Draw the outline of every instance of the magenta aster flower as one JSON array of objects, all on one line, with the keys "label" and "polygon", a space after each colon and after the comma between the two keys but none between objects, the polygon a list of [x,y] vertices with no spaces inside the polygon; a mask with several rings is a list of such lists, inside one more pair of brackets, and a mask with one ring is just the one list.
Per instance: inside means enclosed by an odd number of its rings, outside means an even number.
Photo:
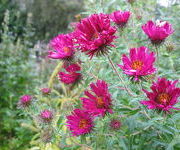
[{"label": "magenta aster flower", "polygon": [[110,17],[114,23],[115,22],[119,27],[123,28],[121,27],[124,27],[127,23],[131,14],[129,11],[124,11],[126,12],[120,11],[117,11],[113,12],[111,15],[110,13]]},{"label": "magenta aster flower", "polygon": [[51,89],[49,88],[42,88],[41,91],[44,95],[47,95],[51,93]]},{"label": "magenta aster flower", "polygon": [[102,80],[98,80],[96,83],[92,83],[90,84],[91,90],[87,91],[84,92],[87,97],[82,97],[81,99],[83,102],[83,108],[88,112],[94,116],[98,116],[99,115],[104,116],[106,112],[112,113],[112,108],[111,110],[112,102],[111,96],[108,90],[108,86],[106,82]]},{"label": "magenta aster flower", "polygon": [[156,45],[161,43],[170,35],[174,32],[173,28],[172,28],[171,24],[167,23],[169,22],[163,21],[158,21],[160,20],[156,21],[156,23],[152,22],[154,21],[149,21],[145,24],[142,27],[142,29],[149,38],[151,40],[152,44],[156,44]]},{"label": "magenta aster flower", "polygon": [[42,111],[39,116],[42,122],[46,123],[50,123],[52,121],[53,117],[53,112],[47,109],[46,109]]},{"label": "magenta aster flower", "polygon": [[112,119],[110,123],[110,125],[111,129],[116,130],[120,129],[121,125],[121,122],[117,119]]},{"label": "magenta aster flower", "polygon": [[76,40],[77,46],[83,52],[84,52],[92,58],[95,55],[107,54],[108,50],[107,46],[115,46],[111,44],[116,37],[115,35],[116,29],[115,27],[111,26],[109,16],[105,14],[101,13],[102,14],[94,14],[88,17],[81,20],[81,22],[77,24],[76,29],[74,33],[74,36]]},{"label": "magenta aster flower", "polygon": [[134,48],[130,49],[130,55],[129,59],[125,54],[122,56],[123,65],[118,65],[124,72],[126,74],[130,76],[134,77],[135,81],[139,80],[140,77],[148,75],[153,74],[156,70],[153,65],[154,65],[155,60],[155,56],[154,52],[150,52],[148,48],[144,47],[140,47],[138,48]]},{"label": "magenta aster flower", "polygon": [[71,60],[73,58],[74,52],[74,47],[71,35],[69,34],[61,34],[59,35],[50,41],[50,46],[52,47],[53,51],[49,51],[49,53],[48,57],[54,59],[69,60]]},{"label": "magenta aster flower", "polygon": [[65,67],[66,72],[59,72],[59,77],[60,81],[66,84],[72,84],[80,80],[81,76],[81,75],[82,74],[77,72],[81,70],[81,67],[77,64],[72,64],[67,67]]},{"label": "magenta aster flower", "polygon": [[78,136],[84,134],[90,133],[92,130],[94,126],[92,118],[85,110],[75,109],[71,115],[67,116],[67,122],[69,130],[71,130],[73,136]]},{"label": "magenta aster flower", "polygon": [[158,81],[155,83],[154,81],[153,84],[151,87],[152,92],[148,92],[147,90],[143,89],[143,90],[146,94],[149,99],[148,101],[141,101],[140,103],[148,106],[148,109],[156,109],[165,111],[169,111],[171,109],[175,109],[180,110],[180,108],[177,108],[173,107],[177,102],[178,104],[178,98],[180,95],[180,88],[175,87],[176,83],[177,85],[178,80],[174,81],[168,81],[167,79],[163,78],[158,78]]},{"label": "magenta aster flower", "polygon": [[21,95],[19,102],[18,103],[18,107],[23,108],[21,107],[25,108],[23,107],[27,107],[31,104],[32,100],[32,96],[30,95],[23,95],[22,97]]}]

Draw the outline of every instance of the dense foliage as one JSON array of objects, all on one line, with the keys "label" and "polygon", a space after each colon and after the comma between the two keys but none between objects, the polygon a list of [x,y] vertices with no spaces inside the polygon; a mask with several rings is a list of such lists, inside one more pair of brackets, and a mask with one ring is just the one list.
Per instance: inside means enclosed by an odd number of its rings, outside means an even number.
[{"label": "dense foliage", "polygon": [[[0,112],[3,117],[0,123],[0,133],[7,136],[0,136],[2,149],[45,149],[50,150],[67,149],[95,149],[102,150],[106,149],[141,150],[145,149],[152,150],[180,150],[180,111],[176,109],[167,110],[154,104],[151,108],[159,108],[152,110],[141,104],[147,104],[144,100],[148,100],[147,96],[151,86],[158,87],[161,89],[168,87],[164,79],[160,80],[164,86],[156,86],[152,81],[157,82],[157,76],[169,80],[174,81],[179,78],[179,69],[180,67],[178,59],[180,54],[178,44],[179,31],[177,10],[179,6],[175,4],[165,8],[158,5],[155,0],[147,1],[126,0],[122,1],[116,0],[86,0],[84,3],[86,12],[82,12],[82,16],[77,17],[82,20],[73,24],[78,24],[75,29],[71,26],[73,33],[59,36],[50,41],[48,49],[52,49],[48,53],[49,59],[53,58],[53,64],[44,57],[44,66],[49,69],[40,70],[39,78],[32,76],[32,67],[35,68],[31,52],[27,50],[31,40],[31,34],[26,34],[26,40],[14,40],[14,37],[9,34],[8,29],[7,13],[3,24],[2,41],[0,45],[2,57],[0,61],[1,67],[0,75],[3,86],[0,88],[1,98],[4,102],[0,104],[2,108]],[[149,20],[154,21],[158,19],[168,21],[172,26],[175,32],[169,32],[168,37],[162,41],[155,42],[149,39],[141,27]],[[142,62],[135,61],[135,54],[131,59],[133,69],[140,69],[143,61],[147,65],[152,64],[149,68],[151,70],[146,75],[147,67],[142,74],[133,75],[126,65],[131,62],[126,59],[121,59],[129,56],[129,48],[138,48],[133,50],[141,51],[138,57]],[[103,14],[111,14],[117,10],[128,11],[132,14],[128,19],[128,23],[119,23],[117,32],[112,26],[115,26],[114,22],[118,23],[117,16],[113,14],[111,25],[108,21],[104,23],[102,20],[108,16]],[[48,27],[38,28],[45,30],[36,37],[40,38],[58,34],[58,27],[49,34]],[[158,97],[159,103],[165,102],[163,98],[170,99],[168,93],[161,93]],[[98,28],[98,32],[102,31],[101,35],[93,30],[95,28],[98,19],[102,26]],[[45,20],[41,21],[49,24],[49,20],[46,14],[48,11],[44,10]],[[18,106],[21,110],[14,110],[16,106],[18,97],[19,99]],[[63,30],[64,20],[59,28],[59,31]],[[48,9],[54,9],[54,4],[58,1],[53,1],[52,6]],[[75,38],[76,47],[73,47],[73,42],[72,38]],[[180,93],[177,89],[171,97]],[[43,1],[36,1],[40,7]],[[173,107],[180,108],[180,104],[178,103]],[[36,19],[42,15],[38,14],[34,19]],[[34,81],[38,84],[34,89]],[[97,100],[97,103],[93,103],[92,99]],[[92,25],[87,26],[88,20]],[[149,95],[153,100],[153,93]],[[100,15],[91,15],[94,14],[105,13]],[[141,90],[146,88],[146,93]],[[156,56],[156,62],[152,61]],[[21,97],[19,97],[24,94],[30,94]],[[174,90],[173,85],[169,88]],[[101,40],[96,41],[99,36]],[[158,71],[155,74],[155,67]],[[161,47],[156,45],[161,43]],[[145,47],[149,49],[148,53]],[[48,73],[51,69],[51,75]],[[18,127],[19,124],[24,127]],[[51,16],[52,20],[56,19]],[[47,2],[45,6],[49,6]],[[164,26],[160,23],[160,27]],[[146,54],[142,54],[145,50]],[[110,44],[113,43],[115,47]]]}]

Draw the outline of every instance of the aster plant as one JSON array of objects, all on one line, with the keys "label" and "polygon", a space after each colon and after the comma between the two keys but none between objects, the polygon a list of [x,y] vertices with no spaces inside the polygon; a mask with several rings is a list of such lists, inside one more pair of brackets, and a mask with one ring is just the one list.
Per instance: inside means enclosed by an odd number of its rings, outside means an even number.
[{"label": "aster plant", "polygon": [[[48,56],[51,59],[57,59],[61,60],[55,68],[51,76],[47,86],[33,95],[33,99],[37,100],[32,103],[32,96],[26,94],[20,98],[18,105],[25,107],[32,106],[26,113],[32,118],[36,131],[40,132],[36,136],[40,138],[47,149],[53,148],[62,149],[96,149],[100,150],[109,149],[127,149],[134,150],[136,149],[161,150],[170,148],[167,142],[175,143],[179,136],[178,126],[179,104],[180,88],[178,88],[178,82],[175,78],[178,76],[176,71],[168,75],[169,67],[166,71],[161,65],[162,72],[157,72],[161,66],[157,65],[158,51],[153,50],[163,43],[174,31],[170,23],[161,21],[157,22],[149,21],[141,27],[140,20],[134,20],[136,2],[134,1],[126,1],[134,5],[129,5],[132,11],[112,11],[107,13],[103,12],[100,13],[96,12],[79,19],[78,22],[74,23],[72,32],[67,34],[60,34],[51,40],[49,45],[50,49]],[[139,39],[139,30],[145,32],[152,44],[148,45],[146,41]],[[117,28],[127,28],[123,34]],[[160,57],[160,61],[168,62],[168,60]],[[53,145],[52,147],[46,147],[49,143]],[[101,7],[105,4],[101,1]],[[116,34],[121,36],[117,38]],[[128,21],[132,18],[132,22]],[[174,81],[170,81],[172,77]],[[144,19],[142,14],[142,21]]]}]

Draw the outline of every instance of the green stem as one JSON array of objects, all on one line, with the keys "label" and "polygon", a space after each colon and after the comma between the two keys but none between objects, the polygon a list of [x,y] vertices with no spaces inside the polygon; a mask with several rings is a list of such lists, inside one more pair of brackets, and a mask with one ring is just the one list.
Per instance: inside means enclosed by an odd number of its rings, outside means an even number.
[{"label": "green stem", "polygon": [[53,88],[53,84],[56,77],[58,73],[62,67],[63,63],[61,61],[56,67],[51,75],[51,76],[48,82],[48,86],[49,88]]},{"label": "green stem", "polygon": [[157,58],[157,71],[156,75],[158,78],[159,70],[159,53],[158,48],[159,47],[155,46],[157,56],[156,60]]},{"label": "green stem", "polygon": [[128,88],[120,74],[118,72],[115,66],[109,56],[106,57],[108,58],[110,65],[111,63],[111,66],[114,71],[117,75],[124,87],[127,92],[130,96],[134,96],[135,97],[132,93],[130,89]]}]

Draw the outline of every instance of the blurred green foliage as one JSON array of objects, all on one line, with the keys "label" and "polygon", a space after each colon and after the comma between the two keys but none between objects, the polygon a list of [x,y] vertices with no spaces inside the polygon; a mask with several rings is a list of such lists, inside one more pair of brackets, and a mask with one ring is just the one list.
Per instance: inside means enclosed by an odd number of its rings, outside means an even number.
[{"label": "blurred green foliage", "polygon": [[[31,136],[31,131],[25,130],[19,127],[20,123],[24,116],[19,117],[19,110],[17,110],[17,102],[20,96],[24,94],[34,90],[35,84],[35,80],[31,80],[36,77],[35,76],[32,71],[33,65],[33,61],[30,56],[30,49],[28,48],[29,44],[24,42],[20,39],[22,38],[18,38],[8,29],[12,27],[11,26],[10,22],[11,14],[7,9],[4,16],[4,20],[2,23],[1,37],[0,50],[0,84],[1,82],[0,91],[0,114],[1,118],[0,125],[0,149],[3,150],[19,149],[23,149],[27,147]],[[27,28],[27,32],[25,37],[28,39],[31,31]],[[25,24],[24,27],[25,29]]]}]

